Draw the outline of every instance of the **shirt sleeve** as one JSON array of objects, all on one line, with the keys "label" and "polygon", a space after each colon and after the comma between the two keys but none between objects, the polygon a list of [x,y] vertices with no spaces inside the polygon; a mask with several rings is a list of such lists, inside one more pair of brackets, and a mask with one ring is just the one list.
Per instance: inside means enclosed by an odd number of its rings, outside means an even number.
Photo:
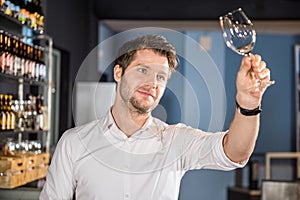
[{"label": "shirt sleeve", "polygon": [[191,128],[186,126],[184,127],[179,127],[176,132],[177,136],[176,135],[177,140],[181,141],[179,151],[181,155],[181,167],[183,170],[200,169],[205,169],[228,170],[232,170],[236,168],[240,168],[245,166],[248,160],[243,161],[245,162],[238,163],[231,161],[226,155],[224,151],[223,144],[223,138],[227,132],[218,132],[214,133],[204,132],[200,130]]},{"label": "shirt sleeve", "polygon": [[73,175],[73,169],[72,150],[71,145],[75,138],[76,134],[72,134],[72,131],[68,131],[63,134],[57,145],[52,160],[51,158],[51,163],[48,169],[46,177],[46,182],[43,188],[39,198],[41,200],[48,200],[72,199],[76,185],[75,179]]}]

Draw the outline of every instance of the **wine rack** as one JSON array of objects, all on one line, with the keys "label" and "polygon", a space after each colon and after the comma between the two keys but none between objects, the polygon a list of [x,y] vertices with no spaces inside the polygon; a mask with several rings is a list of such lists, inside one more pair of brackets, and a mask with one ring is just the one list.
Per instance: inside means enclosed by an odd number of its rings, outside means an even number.
[{"label": "wine rack", "polygon": [[[14,188],[45,177],[50,157],[49,149],[51,130],[51,108],[48,106],[51,105],[52,83],[50,79],[52,71],[51,67],[52,43],[52,38],[44,34],[43,22],[36,19],[43,20],[37,11],[32,16],[30,13],[26,19],[20,17],[21,12],[17,9],[8,10],[6,1],[1,1],[0,9],[0,188]],[[27,9],[33,12],[32,7]]]}]

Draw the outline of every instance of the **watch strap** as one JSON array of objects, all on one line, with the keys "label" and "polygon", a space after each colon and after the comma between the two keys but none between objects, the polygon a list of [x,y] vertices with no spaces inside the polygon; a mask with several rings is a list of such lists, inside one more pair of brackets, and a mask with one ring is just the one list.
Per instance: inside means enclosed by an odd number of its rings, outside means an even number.
[{"label": "watch strap", "polygon": [[254,116],[260,113],[261,113],[262,109],[261,111],[261,105],[260,105],[256,108],[251,110],[243,108],[237,103],[237,101],[235,101],[236,103],[236,107],[239,113],[243,114],[241,115],[250,116]]}]

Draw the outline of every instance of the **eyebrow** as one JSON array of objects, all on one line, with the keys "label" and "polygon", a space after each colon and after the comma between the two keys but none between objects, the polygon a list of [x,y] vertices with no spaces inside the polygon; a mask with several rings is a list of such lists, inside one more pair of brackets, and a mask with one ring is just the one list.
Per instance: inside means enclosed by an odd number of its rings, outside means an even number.
[{"label": "eyebrow", "polygon": [[150,68],[150,66],[146,64],[140,63],[139,63],[135,65],[136,67],[141,66],[146,68]]}]

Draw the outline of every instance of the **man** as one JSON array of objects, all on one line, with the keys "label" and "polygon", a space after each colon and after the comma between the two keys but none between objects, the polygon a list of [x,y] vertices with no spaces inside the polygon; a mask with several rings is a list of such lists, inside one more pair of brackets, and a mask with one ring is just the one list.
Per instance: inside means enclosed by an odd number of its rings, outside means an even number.
[{"label": "man", "polygon": [[260,103],[266,87],[257,87],[253,74],[263,82],[270,80],[270,72],[259,55],[251,55],[243,58],[236,82],[237,91],[236,98],[237,106],[234,118],[227,132],[209,133],[180,124],[169,125],[151,116],[151,111],[158,105],[173,70],[177,68],[176,52],[173,46],[167,42],[165,38],[157,35],[145,35],[125,43],[121,48],[115,62],[114,71],[114,78],[117,84],[115,101],[111,109],[106,116],[82,126],[71,129],[64,133],[58,144],[46,177],[46,183],[39,199],[72,199],[75,192],[76,199],[103,199],[107,200],[128,199],[145,200],[178,199],[180,180],[186,171],[192,169],[208,169],[231,170],[245,165],[254,148],[259,128]]}]

